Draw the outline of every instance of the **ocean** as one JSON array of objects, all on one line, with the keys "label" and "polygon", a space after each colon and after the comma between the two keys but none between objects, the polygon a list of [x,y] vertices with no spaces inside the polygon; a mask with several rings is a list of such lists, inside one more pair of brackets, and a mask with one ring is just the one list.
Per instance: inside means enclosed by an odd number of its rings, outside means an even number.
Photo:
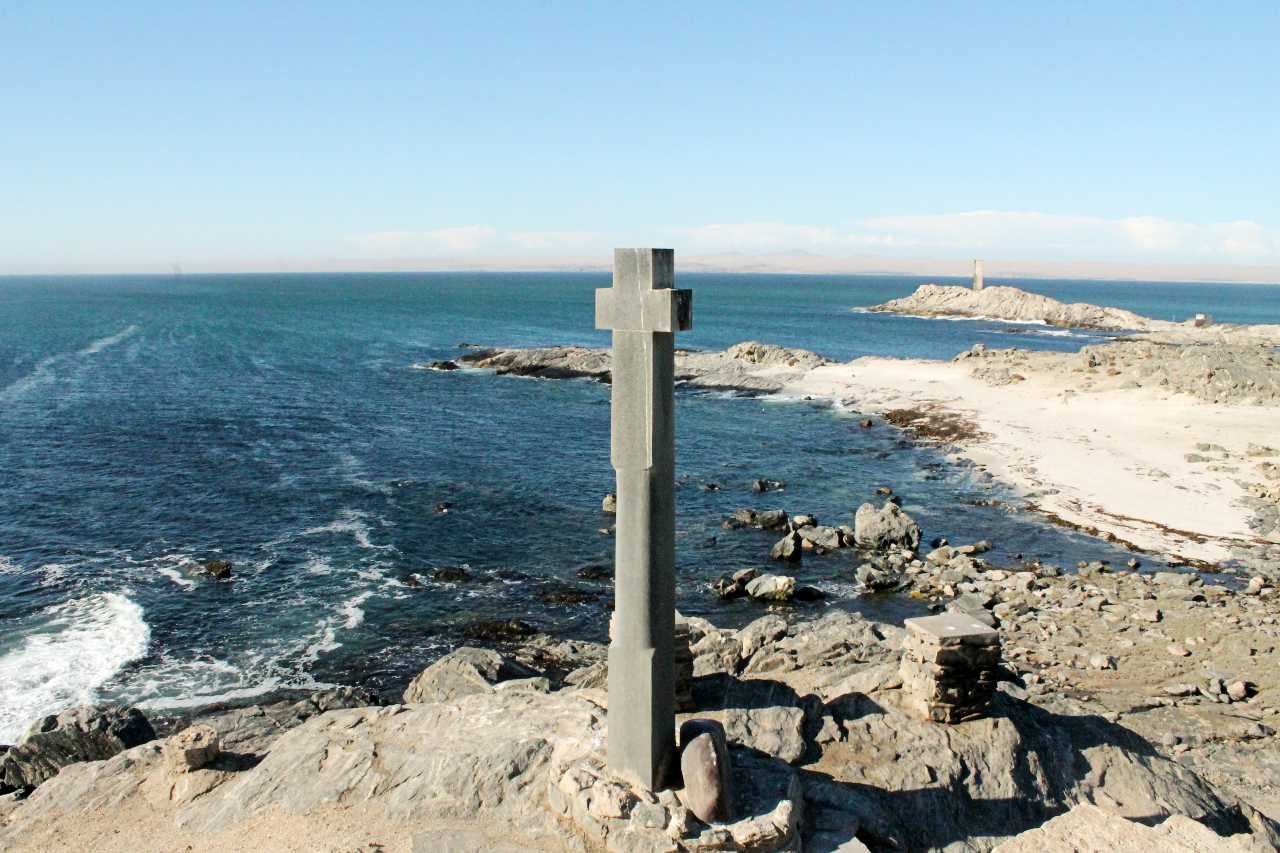
[{"label": "ocean", "polygon": [[[460,345],[607,344],[593,326],[593,289],[608,286],[608,274],[448,274],[142,276],[0,279],[0,743],[14,742],[33,718],[77,703],[122,700],[163,716],[206,704],[342,683],[393,692],[431,660],[462,643],[477,620],[520,619],[555,635],[604,640],[612,586],[582,569],[610,565],[612,544],[599,501],[613,486],[608,460],[609,389],[588,381],[554,382],[414,367],[461,354]],[[722,624],[742,624],[764,611],[752,602],[721,603],[706,588],[711,578],[740,568],[766,566],[770,534],[719,528],[735,507],[781,507],[838,525],[881,484],[893,487],[929,539],[994,540],[993,563],[1012,562],[1018,554],[1070,566],[1080,559],[1124,560],[1129,554],[1023,513],[997,483],[933,449],[913,446],[891,427],[858,428],[857,413],[800,402],[678,389],[678,606]],[[687,274],[677,282],[694,290],[694,328],[679,345],[711,349],[750,339],[808,348],[841,360],[869,354],[947,358],[975,344],[1073,351],[1106,335],[999,322],[927,320],[850,311],[910,293],[924,278]],[[1206,310],[1224,322],[1280,322],[1280,286],[1029,281],[1019,285],[1058,298],[1108,304],[1167,320]],[[831,594],[825,603],[796,605],[799,611],[843,606],[898,620],[919,606],[897,596],[858,597],[848,554],[806,558],[795,574]],[[234,581],[217,583],[197,573],[198,564],[216,557],[234,563]],[[756,495],[749,487],[758,476],[787,481],[784,492]],[[436,581],[433,571],[460,566],[471,581]]]}]

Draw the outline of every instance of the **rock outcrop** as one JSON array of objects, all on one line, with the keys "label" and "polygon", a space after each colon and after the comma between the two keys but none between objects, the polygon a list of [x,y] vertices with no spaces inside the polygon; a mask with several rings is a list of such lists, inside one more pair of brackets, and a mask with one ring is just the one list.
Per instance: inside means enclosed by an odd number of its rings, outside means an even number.
[{"label": "rock outcrop", "polygon": [[812,621],[790,622],[773,613],[735,632],[687,617],[694,663],[693,716],[720,722],[728,739],[735,807],[724,824],[700,821],[681,791],[643,792],[610,775],[604,765],[605,717],[603,691],[577,688],[545,692],[484,687],[437,702],[323,712],[279,736],[260,761],[238,763],[228,754],[175,780],[156,741],[107,759],[68,766],[0,819],[0,849],[47,850],[72,825],[81,849],[123,850],[121,828],[130,842],[164,833],[164,848],[286,849],[275,826],[346,849],[377,843],[389,850],[711,850],[888,849],[985,851],[1082,803],[1098,804],[1111,814],[1150,823],[1179,814],[1222,836],[1247,835],[1255,845],[1280,841],[1275,824],[1163,754],[1131,730],[1065,702],[1031,704],[1014,684],[996,694],[989,714],[947,727],[911,716],[897,671],[904,631],[840,611]]},{"label": "rock outcrop", "polygon": [[541,678],[538,671],[512,660],[493,650],[468,647],[462,647],[438,660],[413,680],[404,692],[403,701],[408,704],[449,701],[467,695],[492,692],[499,683]]},{"label": "rock outcrop", "polygon": [[[676,380],[693,386],[763,393],[775,392],[813,368],[829,363],[827,359],[810,351],[748,341],[736,344],[721,352],[677,351],[675,358]],[[458,360],[473,367],[493,370],[497,373],[548,379],[588,378],[604,382],[611,382],[610,355],[608,351],[577,347],[558,346],[541,348],[488,350],[466,354]]]},{"label": "rock outcrop", "polygon": [[141,710],[110,705],[77,707],[39,720],[32,725],[20,741],[0,757],[0,787],[19,789],[35,787],[56,775],[61,768],[79,762],[102,760],[154,739],[157,734]]},{"label": "rock outcrop", "polygon": [[1009,286],[991,286],[977,292],[967,287],[926,284],[921,286],[910,296],[892,300],[866,310],[920,316],[965,317],[986,318],[1019,322],[1035,322],[1062,327],[1141,331],[1176,327],[1176,324],[1153,320],[1125,310],[1082,303],[1067,303]]},{"label": "rock outcrop", "polygon": [[873,504],[867,503],[862,504],[855,513],[854,540],[858,547],[870,550],[881,550],[896,546],[913,552],[920,543],[920,529],[914,520],[893,502],[888,501],[878,510]]},{"label": "rock outcrop", "polygon": [[1155,827],[1124,818],[1091,804],[1081,804],[1035,829],[1029,830],[994,848],[993,853],[1045,853],[1049,851],[1107,851],[1111,853],[1264,853],[1268,849],[1245,834],[1224,838],[1200,823],[1179,815],[1167,818]]}]

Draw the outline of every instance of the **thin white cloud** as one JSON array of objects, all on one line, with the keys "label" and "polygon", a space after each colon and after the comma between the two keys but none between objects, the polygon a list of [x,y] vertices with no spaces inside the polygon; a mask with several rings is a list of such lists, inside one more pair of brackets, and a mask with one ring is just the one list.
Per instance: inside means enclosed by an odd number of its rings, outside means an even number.
[{"label": "thin white cloud", "polygon": [[834,231],[827,227],[769,222],[751,222],[747,223],[710,224],[677,232],[691,251],[732,252],[748,252],[811,249],[836,245],[840,241]]},{"label": "thin white cloud", "polygon": [[934,249],[997,252],[1016,256],[1140,261],[1148,259],[1178,261],[1270,261],[1280,257],[1280,235],[1257,223],[1246,220],[1204,224],[1176,221],[1154,216],[1138,216],[1113,219],[1026,211],[981,210],[948,214],[873,217],[856,222],[850,236],[852,241],[882,240],[886,246],[897,245]]},{"label": "thin white cloud", "polygon": [[685,255],[810,253],[830,256],[869,253],[898,258],[969,257],[978,255],[1051,261],[1095,261],[1137,263],[1274,263],[1280,260],[1280,233],[1255,222],[1244,220],[1204,224],[1177,221],[1153,216],[1109,218],[1026,211],[981,210],[952,213],[871,217],[853,221],[842,228],[812,224],[765,221],[709,224],[685,229],[667,229],[641,233],[580,230],[504,232],[487,225],[468,225],[430,230],[396,230],[359,235],[349,241],[352,256],[373,259],[407,259],[602,256],[618,245],[671,245]]}]

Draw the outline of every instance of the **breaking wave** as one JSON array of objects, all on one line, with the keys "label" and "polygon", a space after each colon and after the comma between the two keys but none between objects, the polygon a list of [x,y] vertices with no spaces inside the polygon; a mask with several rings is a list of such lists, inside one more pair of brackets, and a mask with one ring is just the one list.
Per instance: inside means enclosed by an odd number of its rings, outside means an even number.
[{"label": "breaking wave", "polygon": [[69,707],[95,702],[98,689],[130,662],[146,654],[151,632],[143,617],[143,608],[121,593],[105,593],[75,599],[47,609],[43,614],[49,621],[23,638],[18,646],[0,657],[0,743],[15,743],[33,720]]}]

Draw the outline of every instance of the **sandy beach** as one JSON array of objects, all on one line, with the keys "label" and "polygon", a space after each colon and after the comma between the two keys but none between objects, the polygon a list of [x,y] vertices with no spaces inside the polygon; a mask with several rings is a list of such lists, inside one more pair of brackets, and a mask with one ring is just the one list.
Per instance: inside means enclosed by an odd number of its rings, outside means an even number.
[{"label": "sandy beach", "polygon": [[[1189,561],[1218,562],[1231,559],[1233,547],[1264,542],[1247,525],[1253,511],[1241,504],[1248,491],[1241,483],[1258,477],[1247,454],[1250,445],[1264,446],[1280,437],[1280,407],[1212,404],[1184,394],[1166,394],[1153,389],[1108,389],[1082,393],[1075,375],[1047,370],[1027,373],[1017,385],[991,385],[973,375],[970,363],[867,358],[817,368],[788,383],[784,393],[836,399],[861,412],[878,413],[913,409],[939,417],[961,418],[972,426],[972,434],[951,444],[953,453],[981,465],[997,479],[1019,490],[1039,510],[1071,524],[1109,534],[1142,550]],[[1204,443],[1223,448],[1205,453],[1196,451]]]}]

